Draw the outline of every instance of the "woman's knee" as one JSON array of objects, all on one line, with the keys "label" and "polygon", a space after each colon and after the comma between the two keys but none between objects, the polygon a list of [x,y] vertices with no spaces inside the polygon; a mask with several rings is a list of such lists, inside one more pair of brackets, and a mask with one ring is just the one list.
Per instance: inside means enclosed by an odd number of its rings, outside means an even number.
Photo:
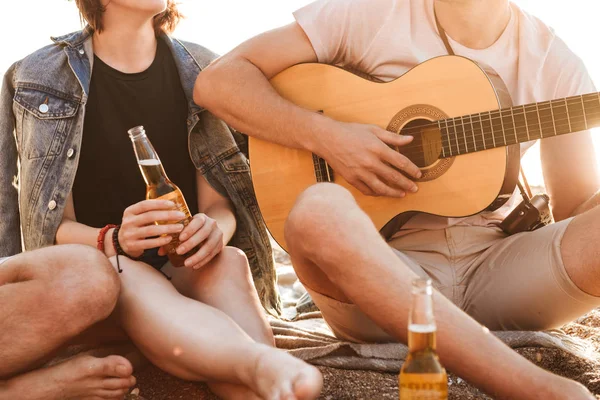
[{"label": "woman's knee", "polygon": [[214,260],[216,264],[214,269],[217,275],[221,278],[238,282],[252,282],[252,276],[247,258],[244,252],[236,247],[226,246]]}]

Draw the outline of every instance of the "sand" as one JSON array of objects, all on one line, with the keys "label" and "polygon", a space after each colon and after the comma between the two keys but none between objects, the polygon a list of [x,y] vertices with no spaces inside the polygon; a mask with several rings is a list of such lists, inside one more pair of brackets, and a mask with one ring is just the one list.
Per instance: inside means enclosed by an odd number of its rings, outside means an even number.
[{"label": "sand", "polygon": [[[324,378],[324,388],[320,400],[369,400],[398,399],[398,387],[397,374],[382,373],[367,371],[352,371],[321,367]],[[532,348],[523,348],[516,351],[539,366],[557,374],[579,381],[600,399],[600,364],[580,359],[556,349]],[[141,396],[148,400],[210,400],[217,399],[204,384],[196,384],[182,381],[168,375],[151,365],[136,374]],[[600,354],[600,308],[563,327],[568,334],[586,340]],[[482,399],[492,399],[454,375],[448,374],[452,383],[449,387],[449,398],[459,400]],[[290,266],[289,258],[282,250],[275,248],[275,257],[279,267]]]}]

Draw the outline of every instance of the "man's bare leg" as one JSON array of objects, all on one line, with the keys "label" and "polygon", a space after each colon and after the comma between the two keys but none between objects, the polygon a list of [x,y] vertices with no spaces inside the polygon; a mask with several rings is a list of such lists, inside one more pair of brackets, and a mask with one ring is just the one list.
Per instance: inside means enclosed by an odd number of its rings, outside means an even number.
[{"label": "man's bare leg", "polygon": [[[172,277],[172,282],[179,292],[186,296],[218,309],[226,314],[256,342],[271,346],[274,346],[274,338],[257,294],[252,278],[246,256],[241,250],[231,247],[225,247],[221,253],[208,264],[199,270],[169,267],[164,269],[165,273]],[[261,399],[258,395],[246,386],[217,382],[208,382],[209,386],[213,392],[222,398],[229,399],[245,399],[250,400]]]},{"label": "man's bare leg", "polygon": [[562,240],[561,245],[561,252],[565,268],[569,276],[578,287],[585,292],[596,297],[600,297],[600,247],[596,245],[590,245],[590,243],[600,243],[600,206],[596,206],[590,210],[575,217],[569,224]]},{"label": "man's bare leg", "polygon": [[[286,224],[286,240],[294,266],[301,281],[314,290],[343,302],[354,303],[383,329],[406,344],[411,286],[411,282],[416,276],[410,268],[403,264],[381,237],[369,218],[357,205],[350,193],[338,185],[320,184],[308,189],[299,199]],[[593,399],[587,390],[581,385],[538,368],[509,348],[442,295],[434,291],[435,314],[438,327],[439,353],[444,364],[451,370],[498,399]]]},{"label": "man's bare leg", "polygon": [[[134,343],[150,361],[170,374],[186,380],[220,382],[246,386],[263,399],[315,399],[321,390],[322,379],[318,370],[284,352],[254,341],[233,319],[217,309],[181,295],[165,277],[145,264],[119,257],[120,265],[124,271],[121,275],[121,294],[117,305],[122,325]],[[116,265],[114,257],[111,262]]]},{"label": "man's bare leg", "polygon": [[78,357],[52,367],[35,370],[51,358],[60,347],[95,323],[107,317],[115,306],[119,291],[119,281],[110,264],[102,254],[86,246],[69,245],[51,247],[18,255],[0,265],[0,318],[2,325],[0,336],[0,399],[47,400],[71,398],[112,398],[126,392],[135,383],[129,361],[121,357],[113,356],[104,358]]}]

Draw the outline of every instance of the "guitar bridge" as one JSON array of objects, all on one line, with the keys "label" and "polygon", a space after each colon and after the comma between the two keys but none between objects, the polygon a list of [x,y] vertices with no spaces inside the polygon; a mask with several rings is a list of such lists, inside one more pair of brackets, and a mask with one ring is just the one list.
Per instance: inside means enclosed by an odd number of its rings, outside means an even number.
[{"label": "guitar bridge", "polygon": [[313,153],[313,159],[314,169],[316,180],[318,183],[327,182],[331,183],[334,182],[334,174],[333,170],[325,160],[317,155]]}]

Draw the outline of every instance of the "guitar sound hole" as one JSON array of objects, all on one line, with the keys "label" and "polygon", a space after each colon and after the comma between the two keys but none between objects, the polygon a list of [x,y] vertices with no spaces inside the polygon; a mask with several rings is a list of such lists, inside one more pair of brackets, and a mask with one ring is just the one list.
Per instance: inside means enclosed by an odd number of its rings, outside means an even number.
[{"label": "guitar sound hole", "polygon": [[424,119],[415,119],[407,124],[401,129],[400,134],[405,135],[409,135],[414,137],[413,141],[407,145],[396,149],[401,153],[410,159],[416,165],[420,168],[425,168],[433,164],[440,159],[442,151],[442,143],[441,134],[436,124]]}]

